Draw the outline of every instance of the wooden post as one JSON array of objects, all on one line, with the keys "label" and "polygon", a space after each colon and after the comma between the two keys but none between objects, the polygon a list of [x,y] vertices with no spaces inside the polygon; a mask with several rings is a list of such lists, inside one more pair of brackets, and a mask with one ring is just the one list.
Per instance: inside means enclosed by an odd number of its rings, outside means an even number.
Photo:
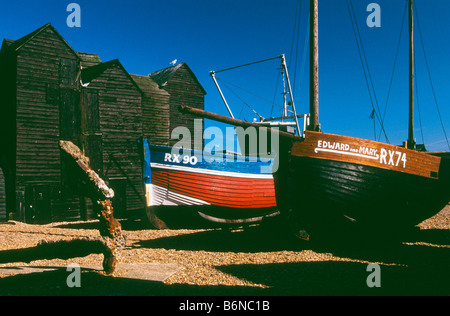
[{"label": "wooden post", "polygon": [[320,131],[319,116],[319,56],[318,49],[319,51],[318,34],[318,0],[310,0],[310,21],[311,25],[310,30],[310,116],[311,114],[310,121],[309,130]]},{"label": "wooden post", "polygon": [[103,179],[100,178],[97,173],[92,170],[89,165],[89,158],[84,155],[78,147],[69,141],[60,141],[59,144],[62,151],[71,163],[68,167],[71,177],[76,180],[75,190],[80,192],[76,192],[92,199],[95,209],[100,216],[100,223],[99,230],[100,234],[103,238],[102,242],[104,243],[105,247],[103,266],[104,270],[107,274],[111,274],[115,271],[117,264],[117,251],[124,243],[124,239],[121,232],[121,224],[113,217],[113,208],[110,201],[114,196],[114,191],[107,186]]}]

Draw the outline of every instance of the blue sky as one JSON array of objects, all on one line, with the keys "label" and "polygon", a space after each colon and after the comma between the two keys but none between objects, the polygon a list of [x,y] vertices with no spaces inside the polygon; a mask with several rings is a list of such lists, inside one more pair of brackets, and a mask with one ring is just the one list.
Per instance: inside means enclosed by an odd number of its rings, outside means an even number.
[{"label": "blue sky", "polygon": [[[84,1],[43,0],[39,1],[3,1],[0,5],[0,38],[17,39],[50,22],[76,51],[97,53],[105,61],[118,58],[130,73],[145,75],[168,66],[169,61],[176,59],[189,65],[207,92],[205,109],[227,116],[227,112],[209,75],[209,70],[216,70],[285,54],[290,65],[291,80],[296,79],[294,95],[298,113],[308,113],[308,55],[303,71],[302,65],[309,6],[309,1],[301,0],[300,29],[297,54],[291,51],[298,0],[176,0]],[[374,122],[370,117],[372,108],[345,0],[321,0],[319,5],[320,69],[320,120],[322,131],[370,139],[374,139]],[[352,0],[381,112],[385,107],[406,0]],[[415,0],[435,92],[446,132],[450,135],[450,21],[448,17],[450,10],[450,0]],[[244,105],[243,100],[265,117],[279,114],[281,101],[281,86],[277,84],[279,63],[275,61],[217,75],[234,90],[223,87],[234,114],[242,119],[252,120],[255,115]],[[449,150],[437,111],[426,67],[418,30],[416,26],[416,68],[422,129],[420,125],[417,104],[415,125],[417,142],[422,144],[422,132],[428,150]],[[391,143],[398,144],[407,139],[408,77],[408,44],[406,23],[401,38],[399,54],[386,113],[385,128]],[[77,2],[81,8],[81,28],[69,28],[65,22],[69,13],[65,10],[70,2]],[[374,2],[380,5],[381,28],[367,27],[367,6]],[[258,94],[261,98],[255,98],[242,89]],[[271,101],[275,95],[277,105],[272,109]],[[239,98],[234,97],[233,92],[239,94]],[[377,123],[377,133],[381,130]]]}]

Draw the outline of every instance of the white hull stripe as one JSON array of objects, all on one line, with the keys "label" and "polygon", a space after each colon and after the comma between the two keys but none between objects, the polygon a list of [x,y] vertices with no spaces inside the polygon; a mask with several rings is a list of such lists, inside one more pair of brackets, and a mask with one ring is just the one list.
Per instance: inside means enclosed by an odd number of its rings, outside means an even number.
[{"label": "white hull stripe", "polygon": [[198,199],[181,194],[173,192],[167,189],[157,185],[151,184],[146,184],[146,189],[147,193],[151,195],[147,200],[148,206],[175,205],[211,205],[208,202]]},{"label": "white hull stripe", "polygon": [[194,168],[179,166],[175,166],[156,163],[151,163],[151,168],[163,169],[195,173],[211,175],[231,177],[240,178],[264,179],[273,179],[273,174],[254,174],[244,173],[232,172],[213,170],[198,168]]},{"label": "white hull stripe", "polygon": [[379,158],[379,156],[372,156],[361,154],[350,152],[341,151],[337,150],[326,149],[320,148],[316,148],[314,153],[318,153],[319,151],[335,153],[340,154],[353,156],[365,158],[370,159],[378,160]]}]

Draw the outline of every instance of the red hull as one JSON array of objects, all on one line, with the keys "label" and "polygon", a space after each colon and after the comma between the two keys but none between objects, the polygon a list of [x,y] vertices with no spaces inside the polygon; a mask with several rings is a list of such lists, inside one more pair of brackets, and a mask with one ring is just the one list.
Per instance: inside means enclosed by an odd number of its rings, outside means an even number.
[{"label": "red hull", "polygon": [[161,169],[154,169],[152,172],[152,183],[175,193],[201,200],[211,205],[234,208],[270,208],[276,206],[274,182],[273,178],[268,179],[254,178],[243,178],[222,176]]}]

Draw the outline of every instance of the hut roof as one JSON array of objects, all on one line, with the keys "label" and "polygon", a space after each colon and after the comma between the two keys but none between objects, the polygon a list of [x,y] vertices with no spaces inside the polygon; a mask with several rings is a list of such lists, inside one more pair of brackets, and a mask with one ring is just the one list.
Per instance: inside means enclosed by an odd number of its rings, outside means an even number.
[{"label": "hut roof", "polygon": [[202,91],[205,96],[206,92],[200,83],[195,75],[190,68],[186,63],[180,63],[180,64],[169,67],[149,74],[149,78],[150,77],[160,86],[164,86],[165,83],[170,80],[170,79],[179,69],[183,67],[188,70],[189,74],[190,73],[194,80]]},{"label": "hut roof", "polygon": [[130,74],[132,78],[144,93],[156,93],[164,95],[169,95],[169,93],[163,89],[159,88],[159,85],[151,78],[147,76],[136,75],[134,74]]},{"label": "hut roof", "polygon": [[118,59],[115,59],[110,61],[102,63],[99,64],[82,70],[81,75],[82,82],[85,84],[89,83],[96,78],[101,75],[108,69],[115,67],[120,67],[141,94],[143,93],[142,89],[140,88],[130,75],[125,69]]},{"label": "hut roof", "polygon": [[68,48],[72,51],[74,55],[78,57],[78,55],[59,33],[51,24],[52,23],[48,23],[43,26],[32,32],[15,41],[5,39],[4,44],[8,45],[9,50],[17,51],[21,49],[22,47],[36,36],[48,28],[51,28],[52,30]]},{"label": "hut roof", "polygon": [[102,62],[100,58],[97,54],[92,53],[88,53],[78,52],[77,53],[81,60],[81,64],[82,68],[86,68],[90,67],[95,66],[102,63]]}]

